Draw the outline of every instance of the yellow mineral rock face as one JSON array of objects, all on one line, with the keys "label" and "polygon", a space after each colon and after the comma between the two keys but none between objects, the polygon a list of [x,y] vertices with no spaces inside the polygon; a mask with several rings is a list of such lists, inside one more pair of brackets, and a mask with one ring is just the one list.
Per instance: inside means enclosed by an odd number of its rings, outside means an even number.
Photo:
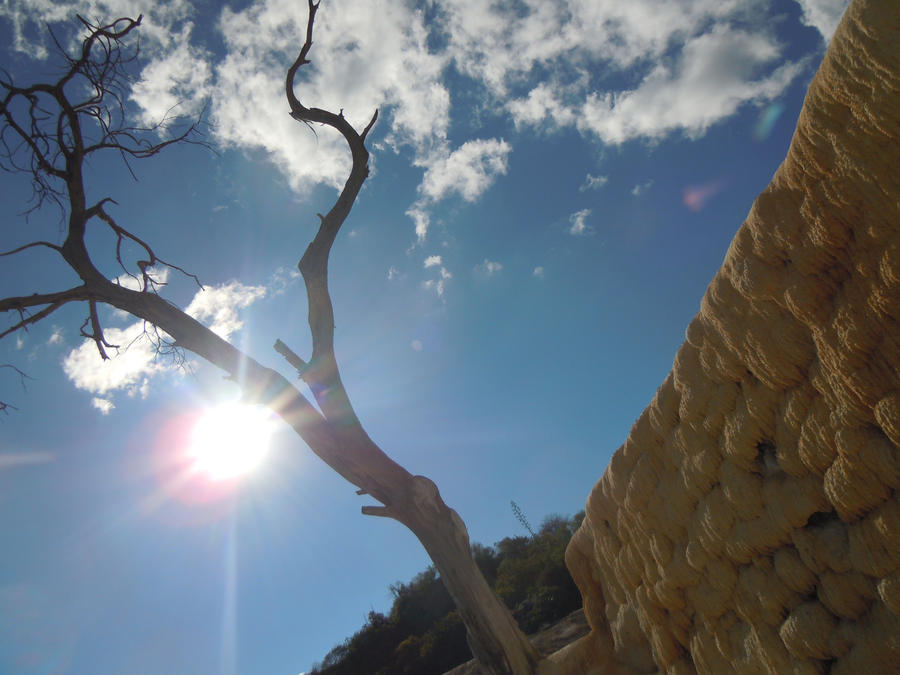
[{"label": "yellow mineral rock face", "polygon": [[900,119],[900,3],[896,0],[853,0],[810,87],[788,155],[738,231],[723,264],[706,293],[667,378],[588,499],[584,523],[569,545],[567,563],[581,590],[593,633],[553,659],[567,672],[726,672],[873,673],[900,672]]}]

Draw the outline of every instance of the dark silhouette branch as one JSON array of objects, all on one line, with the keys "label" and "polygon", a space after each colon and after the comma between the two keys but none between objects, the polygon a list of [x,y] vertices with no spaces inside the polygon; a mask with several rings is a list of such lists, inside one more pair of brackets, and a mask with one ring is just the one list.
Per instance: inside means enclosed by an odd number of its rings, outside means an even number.
[{"label": "dark silhouette branch", "polygon": [[[110,283],[98,270],[84,241],[89,221],[97,219],[116,236],[115,259],[126,274],[139,281],[142,292],[155,292],[162,284],[153,275],[153,267],[166,266],[191,278],[201,287],[198,277],[158,256],[146,240],[118,223],[105,207],[116,202],[108,196],[88,207],[83,179],[85,162],[95,153],[110,150],[118,152],[133,174],[127,158],[146,159],[177,143],[206,144],[198,138],[203,114],[180,133],[162,140],[154,139],[162,124],[146,128],[127,125],[124,84],[128,80],[125,68],[137,58],[137,49],[126,51],[121,41],[140,25],[141,19],[121,18],[107,24],[92,24],[80,16],[78,20],[89,30],[77,55],[69,55],[50,32],[68,67],[56,82],[17,86],[6,72],[0,80],[0,167],[8,171],[31,174],[33,210],[51,199],[67,213],[66,238],[61,246],[45,241],[33,241],[1,254],[10,256],[39,246],[57,251],[83,281],[82,287],[50,294],[0,300],[0,311],[17,311],[20,319],[0,336],[31,326],[73,300],[88,300],[88,315],[81,329],[82,336],[94,340],[103,359],[108,358],[106,348],[114,346],[106,341],[96,305],[105,302]],[[132,262],[138,272],[133,273],[121,247],[126,240],[135,243],[144,254]],[[27,314],[28,309],[43,306],[35,314]]]},{"label": "dark silhouette branch", "polygon": [[[540,657],[519,629],[507,608],[491,590],[472,558],[467,531],[459,515],[444,503],[434,482],[423,476],[414,476],[394,461],[369,438],[353,408],[341,378],[334,348],[334,310],[328,287],[328,260],[335,240],[369,173],[365,141],[377,119],[377,110],[360,134],[342,114],[303,105],[294,92],[296,74],[308,61],[318,3],[308,0],[309,15],[305,40],[294,63],[288,68],[285,86],[291,117],[307,125],[321,125],[339,132],[349,147],[352,163],[350,173],[330,211],[319,217],[319,228],[297,264],[305,284],[313,354],[306,362],[278,339],[274,348],[296,369],[313,394],[319,410],[282,375],[263,366],[154,292],[158,285],[150,271],[155,264],[185,271],[159,258],[147,241],[119,224],[105,208],[114,201],[109,196],[91,204],[83,181],[85,160],[96,151],[117,150],[123,159],[152,157],[173,143],[193,141],[200,122],[194,122],[184,133],[160,142],[148,140],[150,130],[127,127],[121,87],[126,65],[137,53],[124,54],[119,42],[141,23],[126,17],[105,25],[94,25],[78,17],[89,32],[78,56],[65,55],[69,68],[57,82],[18,88],[9,81],[0,83],[6,93],[0,108],[0,167],[30,173],[38,206],[48,198],[65,205],[68,215],[63,245],[35,242],[14,249],[10,254],[45,245],[58,251],[83,284],[61,292],[0,299],[0,312],[18,312],[19,320],[0,337],[38,322],[68,302],[87,301],[88,315],[80,329],[82,337],[93,340],[103,360],[113,345],[105,338],[97,306],[105,304],[130,313],[155,330],[158,354],[167,348],[190,351],[224,371],[242,387],[245,398],[268,406],[291,426],[316,455],[359,490],[381,503],[362,507],[363,514],[393,518],[405,525],[420,539],[457,604],[475,656],[492,673],[524,675],[533,673]],[[141,273],[141,288],[134,290],[107,279],[96,267],[86,243],[87,225],[97,218],[116,236],[115,258],[127,273],[122,246],[129,240],[144,254],[133,263]],[[81,86],[67,88],[88,94],[80,100],[71,100],[66,87],[77,81]]]},{"label": "dark silhouette branch", "polygon": [[[108,360],[109,358],[105,350],[106,347],[118,349],[119,345],[114,345],[110,343],[105,339],[99,319],[96,302],[91,300],[89,303],[89,315],[85,320],[80,329],[80,334],[84,337],[93,340],[97,347],[102,360]],[[84,330],[90,321],[91,333]]]},{"label": "dark silhouette branch", "polygon": [[36,247],[46,247],[61,253],[61,247],[45,241],[36,241],[24,245],[12,250],[0,253],[0,257],[10,256],[28,249]]},{"label": "dark silhouette branch", "polygon": [[194,281],[201,290],[203,287],[198,277],[178,266],[159,258],[149,244],[141,238],[119,225],[103,208],[105,203],[117,203],[110,198],[105,198],[86,211],[87,218],[96,217],[106,223],[116,236],[116,259],[122,270],[132,278],[137,279],[137,277],[129,272],[127,267],[122,259],[121,250],[122,243],[127,239],[132,241],[145,251],[148,259],[135,261],[141,273],[141,290],[155,290],[164,284],[155,280],[150,273],[151,269],[158,264],[180,272]]},{"label": "dark silhouette branch", "polygon": [[325,215],[317,214],[320,222],[317,232],[298,263],[307,291],[309,325],[312,336],[312,356],[307,364],[278,340],[275,347],[298,372],[311,389],[321,411],[347,455],[361,460],[362,474],[354,482],[360,494],[370,494],[382,505],[362,506],[363,515],[392,518],[404,524],[418,537],[440,572],[442,580],[456,603],[468,631],[469,643],[480,664],[492,673],[533,674],[540,656],[519,629],[508,610],[490,588],[472,558],[467,531],[459,515],[444,503],[436,485],[425,476],[412,476],[387,456],[367,435],[353,408],[341,379],[334,349],[334,310],[328,287],[328,262],[331,248],[369,173],[365,140],[377,120],[377,110],[361,133],[357,132],[342,114],[304,106],[294,92],[295,78],[300,68],[308,64],[318,3],[308,0],[309,15],[305,40],[296,59],[286,72],[285,89],[291,117],[305,124],[320,124],[339,132],[349,146],[352,162],[350,173],[332,208]]},{"label": "dark silhouette branch", "polygon": [[207,145],[200,138],[203,113],[182,132],[162,141],[150,139],[162,129],[162,123],[153,127],[136,127],[126,124],[126,92],[122,90],[122,83],[127,81],[125,67],[137,58],[137,50],[125,53],[120,42],[141,24],[141,19],[121,18],[107,25],[95,25],[79,17],[89,32],[77,57],[68,55],[54,35],[54,42],[69,67],[57,81],[22,87],[15,85],[7,73],[0,80],[0,92],[4,93],[0,106],[0,167],[8,171],[30,173],[32,178],[33,210],[49,199],[63,207],[67,196],[69,200],[77,195],[83,163],[87,157],[99,151],[112,150],[119,152],[129,169],[128,157],[141,159],[154,156],[170,145],[183,142]]},{"label": "dark silhouette branch", "polygon": [[[17,374],[23,391],[27,390],[25,382],[28,379],[32,379],[28,375],[18,368],[10,364],[0,364],[0,369],[10,369]],[[3,400],[0,400],[0,412],[6,413],[10,410],[17,410],[19,409]]]},{"label": "dark silhouette branch", "polygon": [[[30,326],[45,318],[64,305],[72,301],[89,300],[90,292],[87,286],[83,285],[60,292],[45,294],[34,294],[29,296],[11,297],[0,300],[0,312],[8,312],[13,311],[18,313],[20,321],[4,331],[0,332],[0,339],[20,329],[26,329]],[[44,306],[41,310],[34,314],[28,315],[28,309]]]}]

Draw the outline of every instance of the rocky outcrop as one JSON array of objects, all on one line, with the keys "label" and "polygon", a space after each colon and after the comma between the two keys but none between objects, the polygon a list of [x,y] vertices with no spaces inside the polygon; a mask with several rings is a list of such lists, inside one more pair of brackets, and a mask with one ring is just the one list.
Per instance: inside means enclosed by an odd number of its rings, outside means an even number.
[{"label": "rocky outcrop", "polygon": [[584,523],[567,550],[567,562],[583,594],[592,634],[552,658],[571,672],[728,672],[867,673],[896,672],[900,659],[900,35],[900,4],[895,0],[853,0],[810,87],[788,155],[742,225],[687,332],[671,372],[589,496]]}]

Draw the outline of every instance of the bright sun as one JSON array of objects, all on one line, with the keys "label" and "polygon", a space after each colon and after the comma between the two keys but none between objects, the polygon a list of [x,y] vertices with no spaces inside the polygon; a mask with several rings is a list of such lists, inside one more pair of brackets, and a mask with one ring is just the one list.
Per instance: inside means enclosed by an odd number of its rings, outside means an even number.
[{"label": "bright sun", "polygon": [[199,417],[192,430],[187,454],[194,470],[205,475],[209,480],[220,481],[238,478],[260,465],[268,451],[270,438],[274,430],[272,415],[266,408],[238,403],[223,403],[207,410]]}]

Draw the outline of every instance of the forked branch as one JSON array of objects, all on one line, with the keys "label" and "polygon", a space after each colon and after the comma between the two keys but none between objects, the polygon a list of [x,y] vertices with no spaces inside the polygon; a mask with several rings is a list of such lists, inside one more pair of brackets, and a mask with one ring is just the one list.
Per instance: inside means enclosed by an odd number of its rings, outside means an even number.
[{"label": "forked branch", "polygon": [[[127,124],[126,108],[128,75],[125,69],[137,56],[137,49],[126,50],[121,41],[141,24],[141,19],[121,18],[107,24],[93,24],[78,16],[88,32],[77,54],[68,55],[54,35],[53,39],[68,66],[57,80],[20,86],[5,72],[0,80],[0,168],[30,175],[33,190],[32,210],[49,200],[57,203],[66,217],[66,235],[62,246],[46,241],[33,241],[0,253],[0,258],[39,248],[54,250],[81,278],[83,286],[48,294],[0,299],[0,312],[17,311],[20,319],[0,333],[0,337],[28,327],[52,314],[64,304],[77,300],[88,301],[88,313],[80,334],[95,341],[101,356],[107,359],[106,348],[113,347],[104,336],[97,305],[108,300],[110,283],[97,268],[85,241],[88,225],[95,218],[111,230],[116,239],[115,257],[123,272],[140,281],[141,291],[154,292],[160,284],[153,276],[154,266],[166,266],[200,282],[196,276],[158,256],[148,242],[116,221],[105,207],[115,201],[107,197],[89,206],[84,178],[84,166],[92,154],[108,150],[118,151],[127,165],[129,158],[150,158],[174,143],[205,143],[198,137],[202,116],[188,125],[184,131],[159,141],[159,127],[139,128]],[[133,242],[142,254],[132,261],[124,260],[123,242]]]},{"label": "forked branch", "polygon": [[352,162],[350,173],[334,205],[321,219],[316,235],[297,264],[307,287],[308,320],[312,336],[312,355],[308,364],[279,340],[275,347],[299,373],[310,388],[340,448],[339,465],[351,467],[358,493],[372,495],[382,505],[362,507],[362,514],[392,518],[404,524],[418,537],[435,564],[445,585],[456,603],[468,631],[469,643],[482,666],[492,673],[526,675],[534,672],[540,656],[519,629],[508,610],[488,585],[472,558],[467,531],[460,517],[444,503],[435,484],[425,476],[413,476],[387,456],[367,435],[353,409],[341,379],[334,351],[334,311],[328,288],[328,261],[333,242],[350,211],[368,174],[368,153],[364,141],[377,120],[377,111],[359,134],[342,114],[304,106],[295,94],[294,88],[297,71],[308,63],[318,2],[307,0],[309,13],[305,39],[297,57],[286,73],[285,89],[291,116],[302,123],[324,125],[339,132],[349,146]]}]

